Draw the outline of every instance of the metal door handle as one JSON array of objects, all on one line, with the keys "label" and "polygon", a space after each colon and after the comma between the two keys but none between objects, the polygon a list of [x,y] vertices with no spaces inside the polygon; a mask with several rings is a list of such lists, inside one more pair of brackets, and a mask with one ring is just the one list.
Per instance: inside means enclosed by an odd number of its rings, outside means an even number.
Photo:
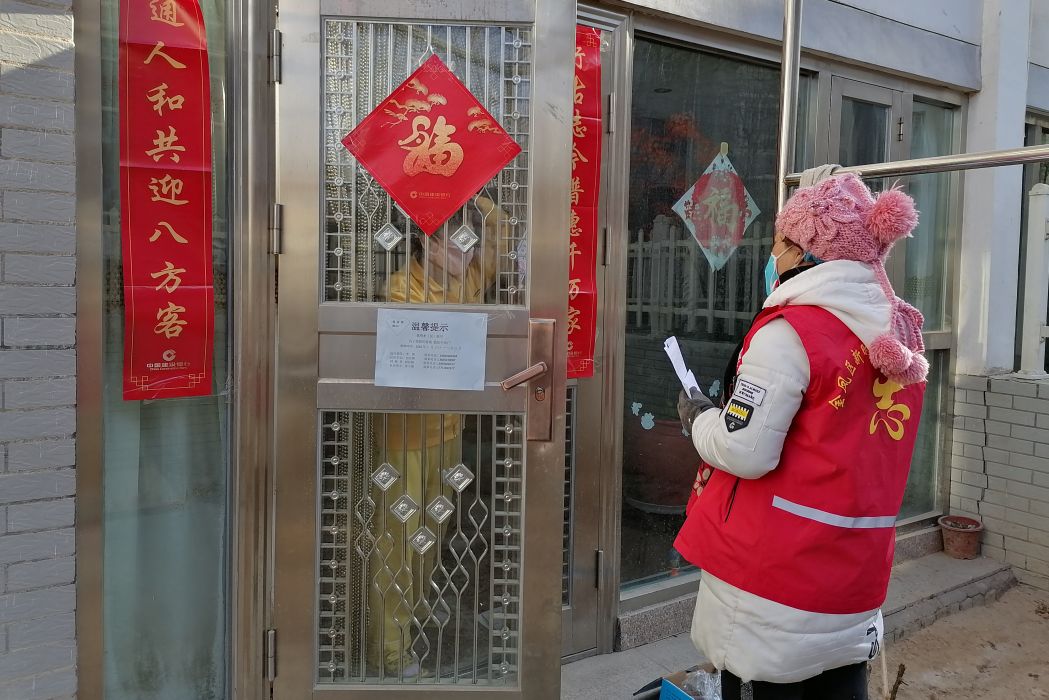
[{"label": "metal door handle", "polygon": [[500,385],[504,391],[508,391],[521,384],[543,375],[549,370],[546,362],[539,362],[500,382]]}]

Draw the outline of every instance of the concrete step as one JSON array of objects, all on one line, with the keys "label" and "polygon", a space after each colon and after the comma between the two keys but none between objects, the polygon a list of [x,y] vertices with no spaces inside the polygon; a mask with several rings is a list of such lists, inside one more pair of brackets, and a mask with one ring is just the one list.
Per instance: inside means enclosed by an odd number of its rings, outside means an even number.
[{"label": "concrete step", "polygon": [[[940,552],[900,563],[895,566],[884,607],[887,641],[896,641],[951,613],[994,600],[1017,582],[1011,568],[1005,563],[986,558],[964,561],[952,559]],[[624,651],[577,661],[562,668],[562,700],[580,700],[599,697],[625,698],[654,678],[693,666],[701,660],[686,632],[663,640]],[[691,611],[685,598],[676,607],[685,618],[684,628],[691,622]]]},{"label": "concrete step", "polygon": [[903,562],[894,567],[886,602],[883,606],[887,641],[896,641],[949,614],[994,600],[1003,592],[1015,585],[1016,579],[1010,565],[993,559],[956,560],[939,552],[921,558]]}]

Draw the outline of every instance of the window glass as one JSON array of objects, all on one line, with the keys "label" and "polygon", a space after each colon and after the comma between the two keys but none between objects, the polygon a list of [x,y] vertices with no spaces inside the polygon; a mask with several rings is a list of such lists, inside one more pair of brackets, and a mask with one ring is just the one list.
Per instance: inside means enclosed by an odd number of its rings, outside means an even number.
[{"label": "window glass", "polygon": [[891,107],[844,97],[841,104],[840,140],[838,162],[843,165],[859,165],[882,162],[887,159],[888,131]]},{"label": "window glass", "polygon": [[[928,332],[950,330],[947,299],[948,245],[951,216],[950,203],[951,173],[937,173],[913,176],[907,179],[906,188],[915,201],[919,214],[919,224],[913,235],[898,246],[905,256],[904,285],[897,285],[897,293],[920,310],[925,318],[924,330]],[[930,353],[930,375],[910,474],[900,517],[905,518],[934,511],[940,506],[938,485],[942,462],[941,453],[945,417],[943,384],[946,380],[949,352]],[[911,157],[916,158],[953,153],[956,109],[914,100],[912,115]]]},{"label": "window glass", "polygon": [[[698,458],[677,417],[676,402],[680,386],[662,348],[666,336],[677,335],[686,362],[705,391],[717,395],[728,359],[764,300],[762,270],[771,248],[775,210],[779,69],[645,39],[639,39],[635,50],[633,80],[625,357],[621,579],[626,586],[677,575],[686,564],[672,547],[698,467]],[[699,198],[692,197],[694,236],[675,207],[724,149],[739,179],[727,171],[708,178]],[[807,82],[802,82],[800,123],[806,128]],[[810,145],[804,138],[798,148],[798,161],[808,158]],[[739,215],[752,220],[740,235]]]},{"label": "window glass", "polygon": [[[950,216],[950,191],[951,175],[947,173],[935,173],[909,177],[907,190],[914,199],[920,214],[918,226],[912,238],[906,241],[905,285],[900,295],[921,311],[925,318],[925,331],[946,330],[949,325],[946,300],[949,220]],[[953,150],[955,109],[914,100],[911,148],[911,158],[918,158],[950,154]]]},{"label": "window glass", "polygon": [[[1015,346],[1015,366],[1020,367],[1023,330],[1023,316],[1026,288],[1025,282],[1026,268],[1026,245],[1028,220],[1028,194],[1037,183],[1049,184],[1049,163],[1025,164],[1021,210],[1022,214],[1019,245],[1020,251],[1018,273],[1018,286]],[[1031,115],[1030,122],[1025,125],[1025,146],[1049,145],[1049,120]],[[1049,372],[1049,353],[1046,354],[1045,367]]]},{"label": "window glass", "polygon": [[227,697],[227,470],[228,462],[227,329],[228,227],[224,93],[226,65],[224,51],[226,3],[220,0],[201,0],[209,42],[213,123],[213,258],[215,290],[214,392],[208,397],[125,402],[122,397],[124,318],[121,247],[118,123],[118,0],[103,0],[103,178],[104,324],[103,601],[104,697],[108,700],[219,700]]},{"label": "window glass", "polygon": [[943,450],[943,404],[946,394],[945,388],[949,363],[949,351],[939,351],[926,354],[930,364],[928,380],[913,458],[899,518],[903,519],[932,512],[937,508]]}]

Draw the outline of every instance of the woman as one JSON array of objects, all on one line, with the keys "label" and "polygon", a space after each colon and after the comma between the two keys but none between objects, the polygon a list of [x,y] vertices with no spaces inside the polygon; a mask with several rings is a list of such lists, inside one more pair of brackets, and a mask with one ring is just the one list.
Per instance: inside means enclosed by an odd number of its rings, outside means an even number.
[{"label": "woman", "polygon": [[722,673],[725,700],[739,699],[741,683],[753,681],[754,698],[867,698],[867,664],[879,651],[883,628],[881,612],[893,559],[895,517],[901,507],[929,366],[922,355],[921,314],[894,295],[883,265],[891,246],[918,224],[912,199],[895,189],[874,197],[856,175],[840,175],[797,191],[778,216],[774,246],[765,274],[768,299],[745,338],[724,410],[718,412],[703,396],[680,396],[679,412],[712,476],[692,502],[675,547],[703,571],[691,635],[695,644]]},{"label": "woman", "polygon": [[[373,617],[368,627],[369,657],[383,662],[382,675],[409,679],[420,675],[420,662],[437,663],[435,658],[420,660],[413,651],[413,640],[420,635],[427,619],[448,620],[449,612],[442,601],[433,599],[430,581],[440,556],[439,545],[412,547],[409,539],[425,526],[437,539],[453,515],[446,504],[428,512],[427,508],[443,496],[453,502],[454,493],[443,481],[444,473],[461,462],[461,420],[459,414],[386,414],[375,417],[375,465],[389,464],[399,477],[384,491],[376,484],[372,496],[378,506],[373,517],[376,540],[370,559],[369,608]],[[488,198],[480,195],[472,201],[476,211],[471,228],[484,238],[464,254],[440,232],[414,245],[407,265],[391,275],[385,294],[388,303],[435,304],[483,304],[486,290],[494,283],[498,269],[497,249],[505,248],[509,239],[505,214]],[[418,506],[399,518],[389,510],[405,494]]]}]

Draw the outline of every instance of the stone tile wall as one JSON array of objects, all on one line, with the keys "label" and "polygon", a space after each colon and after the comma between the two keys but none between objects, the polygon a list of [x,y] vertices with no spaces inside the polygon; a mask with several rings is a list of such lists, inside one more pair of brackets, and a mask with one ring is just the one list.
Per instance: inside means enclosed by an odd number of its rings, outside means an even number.
[{"label": "stone tile wall", "polygon": [[73,26],[71,3],[67,0],[0,0],[0,700],[45,700],[76,697],[74,513],[76,368],[75,359],[75,208]]}]

